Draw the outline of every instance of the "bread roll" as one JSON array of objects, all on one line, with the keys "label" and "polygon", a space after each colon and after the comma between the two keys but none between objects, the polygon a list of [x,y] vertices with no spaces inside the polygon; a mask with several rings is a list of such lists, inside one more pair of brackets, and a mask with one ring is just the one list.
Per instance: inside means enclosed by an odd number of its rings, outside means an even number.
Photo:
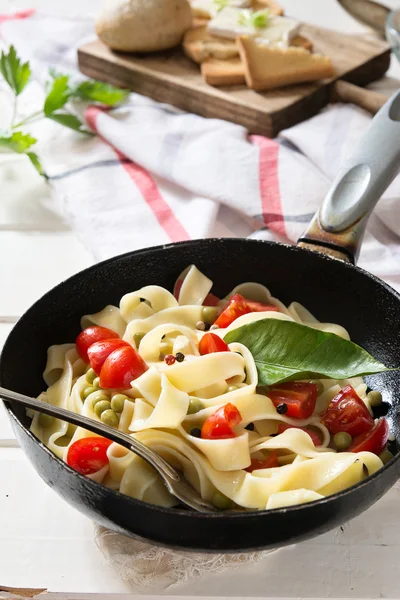
[{"label": "bread roll", "polygon": [[112,49],[120,51],[144,53],[168,49],[178,45],[186,31],[192,26],[192,15],[190,6],[187,0],[105,0],[102,10],[96,21],[96,31],[99,38]]}]

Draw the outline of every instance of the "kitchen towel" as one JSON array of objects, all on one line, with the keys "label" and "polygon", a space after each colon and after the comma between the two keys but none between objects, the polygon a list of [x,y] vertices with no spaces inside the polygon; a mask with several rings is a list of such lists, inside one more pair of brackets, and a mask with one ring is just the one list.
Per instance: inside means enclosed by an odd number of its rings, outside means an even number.
[{"label": "kitchen towel", "polygon": [[[87,105],[73,106],[97,136],[89,137],[65,129],[48,120],[31,126],[30,131],[40,140],[37,148],[54,191],[54,200],[62,206],[70,224],[96,259],[100,260],[137,248],[205,237],[244,237],[295,243],[319,206],[344,157],[353,147],[369,123],[369,115],[354,107],[346,105],[331,106],[312,119],[285,131],[275,140],[248,134],[244,128],[227,122],[199,117],[132,93],[127,104],[113,110]],[[77,75],[76,47],[94,37],[92,17],[84,14],[59,17],[55,14],[27,11],[16,15],[0,15],[0,38],[3,44],[14,44],[20,54],[31,61],[36,80],[27,91],[21,116],[30,103],[43,100],[43,84],[49,67]],[[118,570],[122,577],[140,588],[164,588],[207,572],[215,572],[262,560],[264,553],[235,556],[187,554],[161,549],[97,527],[96,539],[105,556]],[[389,188],[371,217],[359,264],[400,290],[400,180],[396,179]]]},{"label": "kitchen towel", "polygon": [[[319,206],[344,157],[349,153],[370,121],[369,115],[351,105],[332,105],[315,117],[284,132],[275,140],[249,135],[243,127],[223,121],[198,117],[132,93],[127,104],[114,110],[106,111],[94,106],[76,106],[98,137],[87,137],[67,130],[49,121],[32,126],[32,133],[39,139],[38,150],[55,192],[55,200],[60,203],[71,225],[97,260],[146,246],[211,236],[246,237],[295,243]],[[42,83],[50,65],[63,72],[76,73],[76,48],[94,36],[92,16],[80,15],[59,18],[56,14],[36,13],[23,19],[9,19],[0,24],[0,32],[5,43],[13,43],[23,57],[30,60],[38,80]],[[387,191],[371,217],[359,264],[400,290],[400,181],[398,177]]]}]

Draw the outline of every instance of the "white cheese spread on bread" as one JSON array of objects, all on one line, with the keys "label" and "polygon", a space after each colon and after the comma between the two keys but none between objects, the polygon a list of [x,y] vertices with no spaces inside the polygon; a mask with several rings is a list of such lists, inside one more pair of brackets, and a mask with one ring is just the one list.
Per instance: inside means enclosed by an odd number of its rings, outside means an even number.
[{"label": "white cheese spread on bread", "polygon": [[191,0],[191,5],[194,16],[200,18],[210,19],[216,16],[220,10],[221,10],[225,7],[243,8],[247,8],[251,6],[251,0]]},{"label": "white cheese spread on bread", "polygon": [[301,24],[293,19],[269,14],[265,19],[265,27],[255,27],[254,12],[248,9],[242,9],[231,7],[227,7],[220,10],[217,14],[208,24],[208,31],[212,35],[230,39],[234,39],[242,35],[246,35],[257,38],[257,42],[274,47],[287,48],[290,44],[292,38],[296,36]]}]

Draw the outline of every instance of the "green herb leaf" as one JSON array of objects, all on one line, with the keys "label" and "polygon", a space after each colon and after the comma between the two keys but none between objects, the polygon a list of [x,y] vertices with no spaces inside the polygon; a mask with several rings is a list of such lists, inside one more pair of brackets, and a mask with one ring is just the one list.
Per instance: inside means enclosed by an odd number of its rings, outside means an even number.
[{"label": "green herb leaf", "polygon": [[39,174],[47,179],[47,177],[42,166],[39,158],[36,153],[32,152],[28,152],[26,153],[31,162]]},{"label": "green herb leaf", "polygon": [[85,100],[89,100],[110,106],[114,106],[125,101],[129,95],[129,90],[122,89],[99,81],[84,81],[77,86],[73,92],[73,97],[78,97]]},{"label": "green herb leaf", "polygon": [[256,11],[252,13],[250,17],[251,23],[252,24],[254,28],[258,29],[267,27],[269,20],[270,13],[269,9],[265,9],[265,10]]},{"label": "green herb leaf", "polygon": [[249,25],[250,21],[247,11],[244,10],[239,13],[237,21],[239,25],[245,26]]},{"label": "green herb leaf", "polygon": [[37,140],[30,135],[29,134],[25,134],[19,131],[13,132],[6,132],[0,133],[0,149],[4,149],[7,151],[18,153],[25,153],[31,146],[35,144]]},{"label": "green herb leaf", "polygon": [[334,334],[320,331],[294,322],[270,318],[257,321],[229,332],[224,339],[226,343],[239,342],[246,346],[252,354],[258,371],[259,385],[271,385],[287,381],[299,380],[309,378],[331,378],[340,380],[349,378],[387,371],[387,367],[375,359],[361,347]]},{"label": "green herb leaf", "polygon": [[10,46],[8,54],[3,51],[0,57],[0,72],[10,87],[14,92],[17,97],[20,94],[28,83],[31,74],[31,70],[28,62],[22,64],[20,59],[17,54],[14,46]]},{"label": "green herb leaf", "polygon": [[224,8],[228,6],[229,6],[229,0],[213,0],[215,7],[216,5],[217,12],[219,12]]},{"label": "green herb leaf", "polygon": [[72,114],[65,112],[54,112],[45,116],[50,119],[66,127],[81,133],[91,134],[91,132],[85,128],[83,123],[79,119],[79,118]]},{"label": "green herb leaf", "polygon": [[65,75],[60,75],[53,80],[51,88],[45,100],[44,109],[45,116],[49,116],[56,111],[64,107],[67,102],[69,98],[71,93],[69,87],[69,76]]},{"label": "green herb leaf", "polygon": [[239,13],[238,18],[238,24],[244,26],[248,26],[253,27],[256,29],[261,29],[267,27],[269,23],[270,11],[269,9],[265,9],[257,11],[251,11],[245,9]]}]

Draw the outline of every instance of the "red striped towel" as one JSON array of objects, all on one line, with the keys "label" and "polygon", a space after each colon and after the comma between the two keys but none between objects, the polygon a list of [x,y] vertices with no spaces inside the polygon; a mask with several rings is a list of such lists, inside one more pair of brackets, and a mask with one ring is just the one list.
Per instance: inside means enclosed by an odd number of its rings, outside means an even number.
[{"label": "red striped towel", "polygon": [[[53,123],[32,125],[32,133],[41,140],[39,151],[55,192],[56,201],[61,203],[69,221],[97,260],[141,247],[210,236],[249,237],[295,243],[321,202],[343,158],[351,149],[369,122],[369,117],[360,110],[348,105],[331,106],[314,118],[283,132],[277,140],[248,135],[244,128],[224,121],[201,118],[158,103],[136,94],[132,94],[127,105],[109,112],[88,105],[82,112],[88,124],[99,136],[90,138],[65,130]],[[76,69],[76,48],[92,36],[92,19],[64,19],[38,12],[28,18],[14,20],[0,17],[0,31],[5,42],[14,44],[23,56],[30,59],[41,78],[50,65],[65,71]],[[390,187],[371,218],[359,264],[400,289],[400,180],[396,180]]]}]

